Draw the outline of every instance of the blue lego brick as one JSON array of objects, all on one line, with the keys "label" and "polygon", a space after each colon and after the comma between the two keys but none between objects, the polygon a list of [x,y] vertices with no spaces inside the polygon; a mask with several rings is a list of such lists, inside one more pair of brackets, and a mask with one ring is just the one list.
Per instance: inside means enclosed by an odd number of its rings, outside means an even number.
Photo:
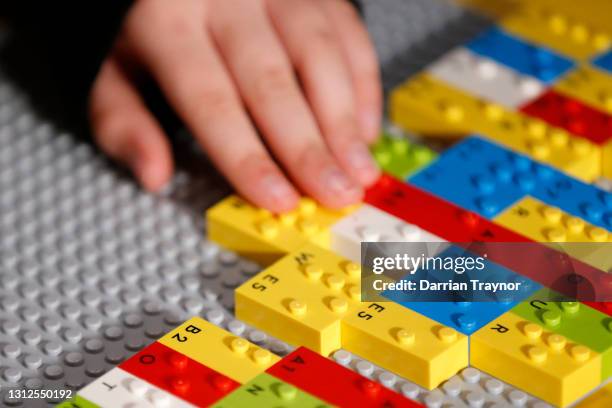
[{"label": "blue lego brick", "polygon": [[[417,312],[466,335],[470,335],[501,315],[507,312],[540,289],[541,285],[506,268],[492,261],[485,260],[485,268],[481,271],[471,271],[458,275],[453,271],[429,270],[420,270],[414,275],[407,276],[403,279],[419,281],[425,278],[430,281],[444,282],[448,280],[469,282],[474,279],[483,282],[521,282],[520,290],[514,291],[455,293],[456,301],[431,301],[432,296],[441,299],[447,299],[452,293],[418,292],[385,291],[382,295],[392,301]],[[476,255],[466,251],[462,248],[452,246],[438,255],[443,258],[469,255],[475,257]]]},{"label": "blue lego brick", "polygon": [[558,172],[553,179],[543,188],[535,189],[532,195],[536,198],[544,202],[549,205],[557,207],[565,212],[583,219],[594,225],[607,229],[608,231],[612,231],[612,193],[606,191],[594,185],[587,184],[562,173]]},{"label": "blue lego brick", "polygon": [[486,218],[491,219],[522,198],[549,183],[555,172],[551,167],[537,163],[525,156],[477,136],[472,136],[465,139],[443,153],[431,164],[406,180],[416,186],[468,210],[475,212]]},{"label": "blue lego brick", "polygon": [[603,54],[602,54],[596,58],[593,62],[594,65],[598,67],[611,73],[612,75],[612,50],[610,50]]},{"label": "blue lego brick", "polygon": [[550,84],[573,67],[574,63],[569,59],[546,48],[528,42],[504,31],[498,27],[493,27],[478,36],[466,45],[469,49],[481,55],[492,59],[521,73],[535,77],[545,83]]}]

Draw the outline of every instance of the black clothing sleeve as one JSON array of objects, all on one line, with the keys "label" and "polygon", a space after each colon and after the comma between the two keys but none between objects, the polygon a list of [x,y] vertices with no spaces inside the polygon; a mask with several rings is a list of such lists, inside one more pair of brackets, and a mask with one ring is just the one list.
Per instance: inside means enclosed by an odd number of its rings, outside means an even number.
[{"label": "black clothing sleeve", "polygon": [[[72,110],[77,109],[78,114],[86,118],[87,99],[91,85],[97,74],[101,63],[111,48],[124,17],[132,3],[132,0],[81,0],[73,1],[61,0],[57,1],[17,0],[0,0],[0,16],[7,17],[13,34],[12,50],[23,57],[13,70],[19,76],[25,66],[33,71],[29,77],[22,80],[27,88],[34,78],[52,82],[66,107]],[[11,58],[0,55],[4,62]],[[346,0],[356,4],[358,0]],[[47,71],[42,75],[41,70]]]}]

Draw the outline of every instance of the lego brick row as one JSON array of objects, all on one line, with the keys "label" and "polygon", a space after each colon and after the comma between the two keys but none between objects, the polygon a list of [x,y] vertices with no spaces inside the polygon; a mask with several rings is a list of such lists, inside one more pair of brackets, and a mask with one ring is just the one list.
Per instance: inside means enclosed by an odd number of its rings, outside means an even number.
[{"label": "lego brick row", "polygon": [[397,407],[415,407],[420,405],[305,348],[300,348],[282,359],[199,318],[193,318],[166,335],[80,391],[75,399],[61,406],[68,407],[125,407],[134,405],[156,407],[239,407],[287,405],[305,407],[340,406]]},{"label": "lego brick row", "polygon": [[571,177],[551,167],[533,160],[526,156],[479,137],[470,137],[447,150],[428,166],[409,178],[409,182],[444,199],[489,218],[493,218],[521,199],[529,195],[551,206],[557,207],[571,215],[582,219],[608,231],[612,230],[612,194],[596,186]]},{"label": "lego brick row", "polygon": [[551,126],[539,119],[509,110],[500,105],[473,96],[438,79],[427,73],[422,73],[414,77],[393,91],[390,103],[390,114],[393,122],[407,129],[426,136],[459,138],[475,134],[481,134],[513,150],[530,156],[537,160],[555,167],[574,177],[590,182],[601,174],[601,148],[587,139],[569,133],[563,129]]},{"label": "lego brick row", "polygon": [[467,337],[424,316],[393,303],[360,302],[361,296],[360,282],[361,274],[360,267],[342,257],[312,245],[308,245],[300,250],[288,255],[241,286],[236,292],[236,316],[294,345],[303,345],[326,356],[340,347],[352,351],[427,388],[433,388],[468,364]]}]

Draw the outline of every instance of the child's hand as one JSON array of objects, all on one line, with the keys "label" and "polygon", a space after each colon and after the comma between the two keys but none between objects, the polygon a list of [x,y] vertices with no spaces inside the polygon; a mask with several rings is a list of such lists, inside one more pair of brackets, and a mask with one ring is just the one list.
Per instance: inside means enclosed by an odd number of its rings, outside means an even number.
[{"label": "child's hand", "polygon": [[381,101],[379,73],[374,51],[358,15],[346,0],[138,0],[128,14],[113,52],[106,60],[92,89],[90,110],[94,130],[100,146],[112,156],[127,163],[147,189],[157,190],[170,180],[173,168],[170,146],[157,121],[146,108],[128,74],[142,68],[152,75],[170,102],[218,167],[241,194],[256,204],[277,212],[290,210],[297,204],[298,194],[292,183],[327,206],[338,207],[356,202],[362,197],[363,187],[376,181],[379,172],[369,154],[367,144],[376,139],[380,125]]}]

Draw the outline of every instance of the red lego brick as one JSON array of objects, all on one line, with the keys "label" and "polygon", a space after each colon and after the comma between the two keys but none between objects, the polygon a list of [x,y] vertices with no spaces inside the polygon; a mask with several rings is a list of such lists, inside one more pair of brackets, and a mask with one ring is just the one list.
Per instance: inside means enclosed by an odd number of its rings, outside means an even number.
[{"label": "red lego brick", "polygon": [[562,128],[575,135],[583,137],[598,145],[602,145],[612,139],[612,116],[609,114],[594,108],[580,101],[553,90],[549,90],[535,100],[522,107],[521,111],[531,116],[539,118],[549,123],[554,126]]},{"label": "red lego brick", "polygon": [[612,316],[612,302],[582,302],[589,306],[597,310],[610,316]]},{"label": "red lego brick", "polygon": [[[465,247],[472,252],[487,255],[488,259],[571,298],[577,298],[581,300],[607,299],[612,290],[605,279],[608,275],[597,269],[550,247],[536,243],[529,238],[515,232],[420,189],[384,174],[379,181],[366,192],[365,202],[430,232],[448,241]],[[486,245],[490,242],[513,243],[512,245]]]},{"label": "red lego brick", "polygon": [[184,400],[197,406],[209,406],[222,398],[240,386],[239,383],[217,372],[158,342],[155,342],[121,364],[120,368]]},{"label": "red lego brick", "polygon": [[409,407],[423,407],[418,403],[408,399],[379,384],[364,377],[304,347],[300,347],[267,370],[267,373],[276,377],[283,381],[303,390],[333,405],[343,407],[353,407],[357,406],[366,407],[390,408]]},{"label": "red lego brick", "polygon": [[365,202],[430,232],[450,242],[462,243],[479,242],[531,242],[528,238],[509,230],[486,219],[477,214],[463,209],[414,186],[398,180],[388,175],[383,175],[379,181],[366,192]]}]

